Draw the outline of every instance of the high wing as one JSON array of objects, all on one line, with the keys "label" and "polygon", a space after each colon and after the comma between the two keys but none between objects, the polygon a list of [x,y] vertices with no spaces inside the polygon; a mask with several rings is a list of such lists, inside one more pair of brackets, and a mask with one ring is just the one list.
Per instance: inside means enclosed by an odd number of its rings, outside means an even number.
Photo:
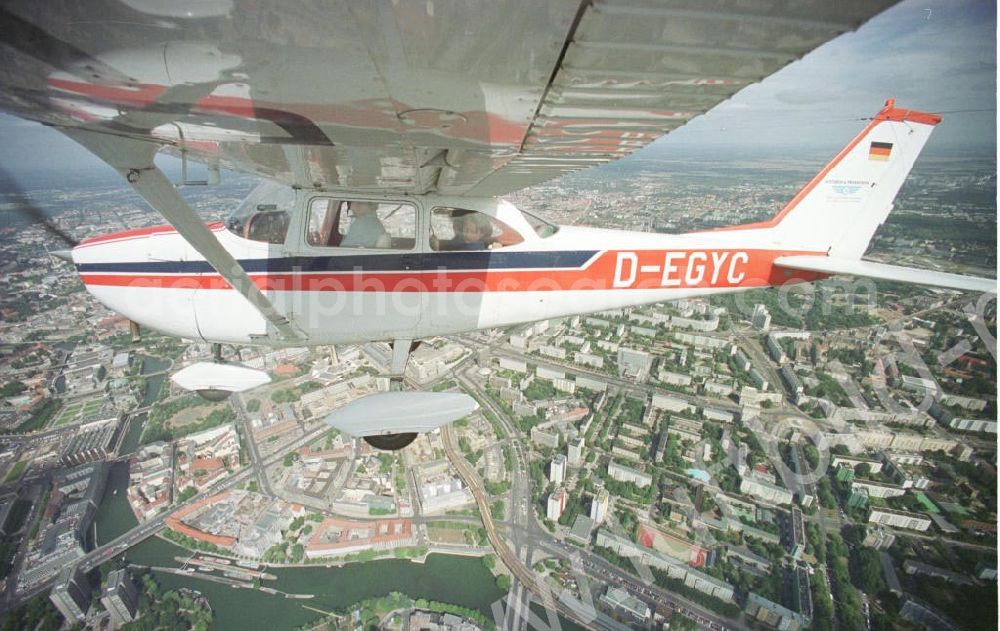
[{"label": "high wing", "polygon": [[90,0],[16,0],[0,5],[0,109],[54,126],[150,141],[207,163],[256,174],[300,187],[339,191],[499,195],[630,154],[893,4],[893,0],[607,0],[486,0],[279,2],[275,0]]}]

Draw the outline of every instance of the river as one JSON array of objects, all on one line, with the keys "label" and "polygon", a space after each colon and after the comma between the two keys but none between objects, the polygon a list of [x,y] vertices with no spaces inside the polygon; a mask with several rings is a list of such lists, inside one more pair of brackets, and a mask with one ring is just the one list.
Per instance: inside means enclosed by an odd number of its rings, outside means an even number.
[{"label": "river", "polygon": [[[452,603],[476,609],[490,617],[490,605],[504,594],[496,587],[493,577],[478,558],[431,554],[424,564],[403,560],[388,560],[351,564],[342,568],[308,567],[266,570],[279,578],[264,582],[265,586],[291,593],[315,594],[315,598],[304,600],[291,599],[246,589],[237,589],[191,577],[155,572],[158,582],[167,589],[186,587],[197,589],[209,598],[214,614],[212,628],[221,631],[241,631],[254,628],[291,629],[317,619],[323,615],[306,607],[327,611],[344,608],[359,601],[397,591],[413,597]],[[174,556],[191,554],[185,550],[159,538],[152,538],[126,552],[126,561],[139,565],[162,566],[179,566]]]}]

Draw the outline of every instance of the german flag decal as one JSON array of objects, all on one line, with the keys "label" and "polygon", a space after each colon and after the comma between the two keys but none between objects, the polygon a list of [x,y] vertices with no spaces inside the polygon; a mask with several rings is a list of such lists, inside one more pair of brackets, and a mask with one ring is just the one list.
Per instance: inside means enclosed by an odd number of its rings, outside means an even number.
[{"label": "german flag decal", "polygon": [[876,142],[872,141],[870,146],[869,155],[869,159],[871,160],[888,161],[893,145],[892,143],[880,142]]}]

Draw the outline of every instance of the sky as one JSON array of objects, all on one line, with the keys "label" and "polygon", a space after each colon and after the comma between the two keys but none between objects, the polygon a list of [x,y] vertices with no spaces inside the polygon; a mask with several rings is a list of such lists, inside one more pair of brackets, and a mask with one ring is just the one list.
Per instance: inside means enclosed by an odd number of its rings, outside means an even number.
[{"label": "sky", "polygon": [[[926,152],[995,154],[997,134],[996,91],[996,0],[906,0],[869,21],[857,31],[843,35],[792,64],[647,147],[640,155],[683,157],[687,151],[717,150],[723,158],[727,150],[769,153],[786,148],[837,151],[864,125],[863,119],[879,111],[887,97],[895,98],[898,106],[944,114],[945,118],[930,140]],[[14,175],[26,171],[78,169],[97,164],[96,159],[56,131],[0,113],[0,165]]]},{"label": "sky", "polygon": [[995,0],[906,0],[872,19],[856,31],[844,34],[762,81],[741,91],[733,98],[649,147],[655,151],[678,149],[694,144],[719,146],[828,147],[840,148],[865,124],[860,120],[878,113],[887,98],[894,98],[898,107],[943,113],[944,119],[933,134],[926,151],[974,150],[995,155],[997,135],[996,91],[997,33]]}]

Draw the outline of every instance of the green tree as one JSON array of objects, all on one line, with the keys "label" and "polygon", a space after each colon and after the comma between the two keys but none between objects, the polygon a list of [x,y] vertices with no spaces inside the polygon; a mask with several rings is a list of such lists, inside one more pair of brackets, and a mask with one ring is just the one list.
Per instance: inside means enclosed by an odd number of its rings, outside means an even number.
[{"label": "green tree", "polygon": [[197,490],[194,486],[189,486],[180,492],[177,497],[177,502],[182,503],[186,502],[192,498],[197,494]]},{"label": "green tree", "polygon": [[12,381],[4,384],[0,389],[0,397],[13,397],[20,394],[27,389],[27,385],[20,381]]},{"label": "green tree", "polygon": [[884,590],[886,586],[882,571],[878,553],[870,548],[853,548],[851,558],[851,572],[856,586],[866,593],[874,595]]}]

